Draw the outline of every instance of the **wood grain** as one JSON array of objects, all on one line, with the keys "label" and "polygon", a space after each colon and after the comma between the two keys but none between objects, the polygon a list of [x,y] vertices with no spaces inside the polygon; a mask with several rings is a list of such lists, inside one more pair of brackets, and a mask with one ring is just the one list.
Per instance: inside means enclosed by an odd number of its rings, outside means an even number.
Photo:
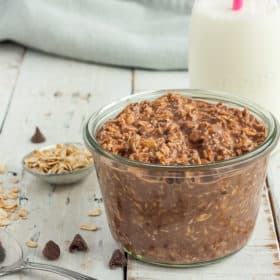
[{"label": "wood grain", "polygon": [[278,146],[278,150],[272,154],[270,161],[268,173],[268,180],[270,195],[271,201],[273,205],[274,215],[278,233],[279,236],[280,232],[280,179],[279,181],[280,175],[280,155],[279,144]]},{"label": "wood grain", "polygon": [[2,43],[0,46],[0,134],[4,125],[5,119],[8,109],[16,83],[24,55],[24,48],[16,45],[6,43]]}]

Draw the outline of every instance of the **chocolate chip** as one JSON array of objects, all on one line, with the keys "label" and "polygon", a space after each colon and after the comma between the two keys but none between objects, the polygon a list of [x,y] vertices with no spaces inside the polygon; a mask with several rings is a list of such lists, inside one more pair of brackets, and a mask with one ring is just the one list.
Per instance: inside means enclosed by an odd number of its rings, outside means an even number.
[{"label": "chocolate chip", "polygon": [[6,252],[3,246],[2,245],[1,241],[0,244],[0,263],[1,263],[5,260],[6,256]]},{"label": "chocolate chip", "polygon": [[45,137],[42,133],[38,127],[36,127],[34,135],[32,136],[30,140],[31,140],[31,142],[35,144],[37,143],[41,143],[45,142],[46,138]]},{"label": "chocolate chip", "polygon": [[51,240],[47,242],[43,250],[43,254],[47,259],[51,260],[55,260],[59,258],[60,254],[60,250],[59,246],[53,241]]},{"label": "chocolate chip", "polygon": [[71,253],[76,250],[79,251],[87,251],[88,249],[87,243],[86,242],[82,237],[80,234],[76,234],[74,238],[69,247],[69,252],[71,252]]},{"label": "chocolate chip", "polygon": [[126,267],[127,265],[127,260],[124,254],[118,249],[114,251],[109,263],[110,270],[111,269],[115,269],[117,267]]}]

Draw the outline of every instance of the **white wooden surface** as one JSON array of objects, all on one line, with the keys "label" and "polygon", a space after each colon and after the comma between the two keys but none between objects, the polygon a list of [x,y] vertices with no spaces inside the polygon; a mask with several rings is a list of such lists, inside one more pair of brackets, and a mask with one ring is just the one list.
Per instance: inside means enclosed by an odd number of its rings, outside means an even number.
[{"label": "white wooden surface", "polygon": [[275,216],[276,225],[278,233],[280,233],[280,179],[279,181],[280,175],[280,148],[279,150],[280,145],[278,145],[277,151],[271,156],[271,160],[268,172],[268,180],[270,192],[270,195]]},{"label": "white wooden surface", "polygon": [[[36,261],[47,262],[42,256],[42,247],[50,238],[58,243],[62,250],[61,259],[52,263],[86,273],[101,280],[106,279],[119,280],[124,278],[125,273],[121,268],[113,271],[108,268],[108,262],[113,250],[117,247],[108,230],[105,215],[95,218],[87,217],[88,210],[98,207],[103,209],[95,173],[80,185],[52,187],[21,171],[21,159],[24,154],[39,146],[31,144],[29,140],[37,124],[46,136],[48,141],[42,145],[71,141],[82,141],[82,127],[89,114],[108,102],[141,90],[165,88],[182,88],[188,86],[188,76],[186,72],[158,72],[121,69],[76,62],[46,55],[9,45],[0,45],[0,123],[3,119],[3,130],[0,134],[0,163],[7,163],[10,170],[19,171],[21,194],[21,204],[30,210],[29,220],[16,222],[8,227],[22,244],[30,238],[38,239],[39,249],[24,248],[25,255]],[[217,279],[240,280],[269,280],[280,279],[279,247],[275,232],[274,220],[269,199],[265,188],[260,213],[254,234],[248,245],[242,251],[220,263],[206,267],[193,269],[169,269],[152,266],[130,259],[126,274],[128,280],[176,280],[212,280]],[[79,231],[89,243],[90,251],[86,253],[68,254],[67,248],[71,239]],[[12,280],[27,279],[62,279],[55,275],[38,272],[27,272],[5,277]],[[79,230],[79,225],[88,222],[96,223],[100,228],[98,232],[85,232]],[[8,185],[10,175],[5,175],[3,184]]]},{"label": "white wooden surface", "polygon": [[0,102],[0,131],[2,130],[3,120],[5,117],[9,103],[12,97],[13,91],[15,87],[18,76],[23,58],[24,54],[24,49],[21,47],[9,44],[0,44]]},{"label": "white wooden surface", "polygon": [[[24,154],[37,147],[29,141],[36,125],[40,127],[47,138],[47,142],[42,145],[71,141],[82,141],[82,127],[86,118],[99,107],[112,100],[131,93],[131,71],[102,67],[45,56],[28,50],[23,62],[11,105],[0,140],[1,153],[1,162],[7,162],[9,169],[21,171],[20,161]],[[13,233],[22,244],[33,237],[37,238],[40,245],[38,249],[31,249],[24,247],[26,255],[35,261],[45,261],[41,253],[44,243],[51,239],[60,244],[62,251],[61,258],[54,263],[59,265],[92,275],[100,279],[123,279],[123,270],[112,271],[108,269],[108,261],[112,252],[117,246],[111,237],[104,216],[90,219],[87,215],[88,210],[104,206],[94,201],[95,197],[100,198],[94,173],[85,183],[72,186],[53,187],[39,181],[23,172],[20,185],[22,190],[22,196],[27,197],[28,201],[22,200],[30,211],[29,219],[9,226],[9,230]],[[68,243],[79,231],[87,241],[90,249],[88,253],[81,253],[71,254],[67,252]],[[11,279],[57,279],[56,275],[37,272],[29,272],[8,277]],[[89,221],[97,224],[100,230],[96,232],[81,232],[78,226]]]}]

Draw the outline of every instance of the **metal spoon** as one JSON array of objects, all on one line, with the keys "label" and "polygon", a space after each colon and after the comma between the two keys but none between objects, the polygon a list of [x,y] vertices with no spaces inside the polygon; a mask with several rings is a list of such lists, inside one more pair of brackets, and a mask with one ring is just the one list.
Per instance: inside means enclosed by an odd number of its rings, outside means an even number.
[{"label": "metal spoon", "polygon": [[85,275],[60,267],[52,265],[39,263],[30,262],[29,260],[24,258],[23,253],[22,247],[20,245],[8,232],[4,230],[0,230],[0,236],[1,248],[0,249],[5,256],[0,264],[0,277],[13,273],[28,269],[40,270],[45,271],[52,272],[61,276],[63,276],[69,279],[86,280],[98,280],[89,276]]}]

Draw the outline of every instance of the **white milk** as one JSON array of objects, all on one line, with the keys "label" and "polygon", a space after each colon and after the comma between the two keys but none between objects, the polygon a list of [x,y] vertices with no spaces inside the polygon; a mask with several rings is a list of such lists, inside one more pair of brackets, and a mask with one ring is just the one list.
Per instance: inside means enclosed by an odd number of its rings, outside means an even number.
[{"label": "white milk", "polygon": [[268,109],[276,115],[280,121],[280,16],[279,7],[277,1],[267,0],[244,0],[244,7],[239,11],[231,11],[232,0],[202,0],[196,2],[193,12],[191,24],[190,52],[189,65],[191,80],[191,87],[195,88],[219,90],[246,97]]}]

